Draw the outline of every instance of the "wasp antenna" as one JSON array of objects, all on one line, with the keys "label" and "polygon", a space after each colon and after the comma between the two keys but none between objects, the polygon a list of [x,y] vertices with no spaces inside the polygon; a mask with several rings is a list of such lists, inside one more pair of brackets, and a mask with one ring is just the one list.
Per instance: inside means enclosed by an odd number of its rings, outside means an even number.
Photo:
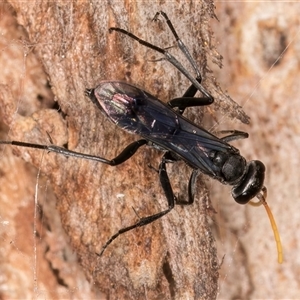
[{"label": "wasp antenna", "polygon": [[283,253],[282,244],[280,238],[279,232],[274,218],[270,208],[265,200],[264,202],[263,200],[263,204],[265,208],[269,218],[273,231],[277,247],[278,257],[278,263],[280,263],[280,265],[283,261]]},{"label": "wasp antenna", "polygon": [[251,204],[253,206],[259,206],[262,204],[263,204],[268,215],[271,225],[274,235],[276,243],[278,255],[278,263],[280,263],[280,265],[283,261],[283,252],[282,245],[278,229],[273,215],[270,208],[267,203],[266,201],[267,193],[267,189],[268,188],[264,187],[262,189],[262,194],[260,193],[256,196],[259,200],[260,201],[256,203],[251,201],[248,203]]}]

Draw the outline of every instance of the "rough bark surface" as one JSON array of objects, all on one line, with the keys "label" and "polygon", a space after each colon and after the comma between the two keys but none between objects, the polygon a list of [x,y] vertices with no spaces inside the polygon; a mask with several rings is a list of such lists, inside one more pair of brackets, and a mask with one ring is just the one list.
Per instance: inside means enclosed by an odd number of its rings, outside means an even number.
[{"label": "rough bark surface", "polygon": [[[142,217],[166,208],[166,202],[155,172],[147,165],[158,166],[161,155],[157,150],[144,147],[126,163],[115,168],[95,163],[44,152],[13,147],[0,147],[0,274],[0,299],[40,298],[59,299],[215,299],[298,299],[300,289],[299,272],[299,218],[297,214],[300,208],[299,169],[299,81],[300,51],[298,3],[234,2],[216,2],[216,12],[210,1],[136,1],[92,1],[86,2],[12,1],[0,5],[1,50],[0,55],[0,113],[1,139],[14,139],[29,142],[50,143],[64,145],[70,149],[111,158],[136,138],[120,130],[106,120],[83,94],[86,87],[95,87],[100,80],[125,80],[141,87],[164,101],[181,95],[190,83],[165,61],[152,62],[160,56],[126,37],[108,33],[108,27],[115,26],[125,28],[161,47],[173,46],[175,42],[164,21],[156,23],[151,21],[156,11],[165,10],[199,64],[204,77],[204,84],[217,100],[215,105],[207,109],[189,109],[187,116],[199,123],[203,114],[219,122],[218,130],[233,128],[250,132],[250,139],[234,143],[246,158],[263,160],[267,168],[266,184],[269,192],[268,200],[279,227],[284,247],[284,265],[277,265],[275,243],[264,209],[236,205],[230,195],[230,188],[210,179],[207,191],[203,176],[199,176],[195,203],[189,207],[177,207],[167,216],[151,225],[130,232],[117,239],[100,258],[95,255],[108,238],[119,229],[135,222],[138,218],[132,208]],[[168,167],[175,190],[185,195],[190,170],[182,162]],[[249,119],[242,109],[223,93],[220,88],[226,87],[230,95],[241,104],[251,119],[250,126],[241,126],[241,122],[229,123],[232,118],[247,123]],[[177,48],[171,48],[172,53],[182,58]],[[213,198],[216,216],[207,194]],[[218,261],[214,239],[218,242]],[[39,187],[35,206],[36,183]],[[220,22],[213,18],[215,12]]]},{"label": "rough bark surface", "polygon": [[[17,194],[13,201],[9,195],[5,203],[15,205],[13,224],[23,231],[3,227],[7,251],[25,262],[24,267],[28,281],[18,288],[19,280],[11,281],[8,291],[2,293],[4,298],[40,297],[53,298],[69,297],[74,298],[80,297],[122,299],[193,299],[214,299],[217,293],[218,261],[209,222],[213,211],[201,178],[197,182],[198,193],[193,206],[176,208],[171,214],[149,226],[135,230],[118,238],[99,259],[96,254],[108,238],[119,229],[136,222],[137,218],[132,206],[139,216],[149,215],[166,208],[166,201],[159,184],[156,172],[148,168],[148,164],[158,166],[161,153],[154,149],[143,149],[126,163],[115,168],[88,161],[81,160],[35,150],[13,148],[14,152],[38,168],[50,180],[47,186],[45,179],[40,179],[39,205],[35,206],[33,197],[37,177],[35,173],[23,189],[31,189],[28,197]],[[10,19],[16,29],[22,31],[23,38],[10,39],[7,35],[6,45],[13,46],[15,42],[20,44],[19,49],[22,68],[20,82],[14,86],[8,78],[1,87],[1,117],[10,130],[3,138],[39,143],[53,143],[77,151],[112,158],[130,142],[137,138],[123,132],[107,121],[96,108],[84,95],[85,88],[96,86],[100,80],[125,80],[142,87],[164,101],[182,94],[189,84],[168,62],[152,62],[158,55],[138,45],[127,37],[108,33],[108,27],[115,26],[125,28],[164,48],[174,44],[174,40],[163,20],[156,23],[151,21],[157,10],[166,10],[193,53],[198,53],[197,61],[202,67],[205,76],[206,54],[215,49],[211,41],[209,22],[213,16],[213,5],[208,1],[194,3],[183,1],[175,5],[143,2],[136,3],[115,1],[98,4],[94,2],[26,2],[10,1],[10,12],[14,14],[16,19]],[[175,180],[174,189],[185,193],[190,170],[181,163],[170,167],[171,178]],[[19,182],[24,182],[33,170],[26,163],[23,167],[24,175],[20,171],[13,177],[11,164],[2,172],[11,174],[8,182],[14,182],[14,189],[20,192]],[[223,103],[225,114],[230,108],[240,108],[228,98]],[[60,219],[71,248],[67,246],[61,234]],[[37,226],[37,246],[33,240],[32,226]],[[59,108],[50,109],[52,96],[58,102]],[[76,257],[90,285],[90,290],[79,266],[75,264]],[[248,120],[240,109],[234,116]],[[56,197],[56,208],[60,218],[55,213],[52,189]],[[7,7],[2,5],[2,16],[8,14]],[[189,24],[202,24],[201,30]],[[5,147],[4,151],[10,152],[13,147]],[[20,267],[14,265],[14,273]],[[4,181],[1,186],[9,186]],[[36,208],[37,216],[33,217]]]},{"label": "rough bark surface", "polygon": [[284,261],[281,265],[277,263],[276,247],[269,221],[263,208],[245,207],[238,206],[225,196],[221,185],[213,184],[210,189],[213,202],[219,217],[218,221],[220,238],[218,242],[218,255],[225,255],[220,274],[220,299],[298,299],[300,288],[299,272],[300,268],[299,258],[300,240],[298,212],[300,208],[299,169],[300,163],[299,148],[300,144],[299,133],[299,106],[300,48],[299,15],[300,3],[282,2],[262,2],[233,3],[227,2],[217,3],[216,13],[221,24],[213,23],[216,41],[219,41],[218,50],[224,57],[222,70],[214,69],[214,73],[223,87],[227,87],[229,93],[244,109],[251,118],[250,127],[239,124],[222,125],[222,129],[235,127],[248,132],[251,137],[235,144],[248,159],[258,159],[264,162],[267,168],[265,183],[268,189],[268,201],[277,223],[281,236],[284,253]]}]

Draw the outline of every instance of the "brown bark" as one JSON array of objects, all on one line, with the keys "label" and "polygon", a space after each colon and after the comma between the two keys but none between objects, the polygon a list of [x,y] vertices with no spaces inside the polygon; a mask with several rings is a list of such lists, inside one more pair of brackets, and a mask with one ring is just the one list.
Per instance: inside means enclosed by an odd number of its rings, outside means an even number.
[{"label": "brown bark", "polygon": [[[166,10],[193,53],[197,53],[205,76],[206,53],[215,50],[210,38],[209,20],[213,15],[213,7],[208,1],[194,3],[178,2],[174,12],[172,5],[154,6],[147,3],[115,2],[97,4],[92,2],[25,2],[11,1],[18,23],[23,26],[25,36],[22,51],[42,63],[46,75],[41,74],[29,81],[36,73],[26,55],[24,77],[20,84],[27,88],[30,83],[33,87],[27,94],[24,88],[18,96],[28,99],[30,111],[23,109],[13,114],[18,105],[17,88],[7,85],[1,87],[2,117],[10,129],[9,138],[28,142],[49,143],[49,134],[54,145],[66,145],[70,149],[111,158],[136,137],[123,132],[107,121],[84,95],[85,88],[96,86],[100,80],[118,79],[127,81],[142,87],[164,101],[181,94],[189,84],[172,66],[165,62],[151,62],[158,55],[145,49],[126,37],[107,33],[110,26],[127,28],[150,41],[163,47],[174,45],[174,40],[163,21],[156,24],[151,21],[156,11],[162,9]],[[209,299],[215,298],[217,292],[218,264],[214,243],[209,224],[211,208],[204,185],[200,177],[197,184],[198,190],[194,205],[190,207],[178,207],[168,216],[150,225],[122,235],[109,247],[100,259],[96,254],[109,237],[119,229],[136,222],[137,218],[132,208],[141,216],[152,214],[166,208],[166,201],[158,182],[157,174],[148,165],[158,166],[160,155],[155,149],[143,149],[126,163],[115,168],[92,162],[34,150],[14,148],[14,152],[29,161],[48,177],[57,200],[56,207],[72,248],[93,290],[89,297],[100,297],[99,290],[112,299],[198,298]],[[38,235],[44,239],[38,242],[37,267],[32,260],[36,255],[31,252],[34,244],[31,238],[25,249],[21,244],[22,234],[18,231],[10,252],[18,251],[27,258],[26,268],[34,273],[27,284],[32,286],[35,298],[43,289],[48,297],[56,298],[67,292],[76,295],[87,295],[86,286],[77,292],[84,280],[78,268],[74,266],[74,255],[69,255],[68,247],[55,235],[61,233],[59,220],[54,213],[53,197],[43,200],[39,199],[39,207],[43,212],[44,217],[33,219],[34,201],[29,197],[26,202],[26,219],[29,229],[25,235],[30,235],[30,224],[35,221],[38,226]],[[171,167],[171,178],[175,180],[177,190],[185,191],[190,171],[182,163]],[[52,91],[60,109],[44,110],[37,99],[51,98]],[[21,226],[25,213],[16,203],[15,225]],[[219,104],[228,113],[238,106],[228,98]],[[6,297],[27,296],[26,290],[15,288],[15,294],[6,293]],[[35,174],[28,185],[33,196],[37,178]],[[24,182],[23,173],[18,175],[13,182]],[[234,116],[247,119],[240,109]],[[48,262],[52,266],[45,271],[42,267]],[[221,93],[217,86],[211,93]],[[48,76],[51,91],[47,87],[46,80]],[[213,85],[211,78],[205,85]],[[196,24],[202,24],[200,32]],[[41,84],[41,93],[36,84]],[[46,101],[45,107],[52,106]],[[8,235],[6,242],[13,236]],[[73,273],[79,274],[78,279]],[[5,172],[10,172],[11,166]]]},{"label": "brown bark", "polygon": [[269,221],[263,208],[258,208],[237,206],[231,199],[230,195],[224,197],[228,192],[221,185],[213,184],[210,189],[214,206],[218,213],[218,223],[220,239],[218,239],[218,254],[225,257],[220,272],[220,299],[299,299],[300,282],[298,257],[299,253],[299,221],[298,212],[300,207],[299,172],[300,161],[299,150],[299,77],[300,71],[299,40],[299,3],[283,2],[260,2],[247,3],[227,2],[218,3],[216,12],[221,24],[213,23],[216,41],[219,45],[218,49],[224,57],[224,67],[220,70],[215,68],[214,72],[222,87],[227,87],[229,94],[240,103],[251,118],[250,127],[239,124],[221,124],[220,128],[238,128],[249,133],[249,139],[235,142],[243,155],[249,159],[260,159],[266,166],[266,175],[265,184],[268,189],[268,202],[272,210],[280,232],[284,251],[284,261],[282,265],[277,263],[276,247]]},{"label": "brown bark", "polygon": [[[216,105],[204,110],[209,118],[213,117],[220,122],[219,130],[233,128],[250,132],[250,139],[234,143],[248,159],[261,159],[267,166],[266,184],[269,191],[269,201],[279,227],[285,251],[285,263],[280,267],[276,262],[275,242],[264,210],[238,206],[230,197],[230,188],[209,180],[209,190],[205,189],[204,176],[199,176],[195,203],[188,207],[176,207],[169,215],[150,225],[130,232],[120,237],[110,245],[101,259],[95,255],[108,238],[119,229],[135,222],[137,217],[132,208],[142,217],[166,208],[166,201],[158,181],[157,174],[147,166],[158,166],[161,155],[156,149],[143,148],[132,158],[124,164],[114,168],[95,163],[35,150],[7,147],[0,149],[0,226],[1,230],[0,267],[5,279],[0,288],[0,298],[43,298],[154,299],[213,299],[217,296],[218,264],[222,260],[219,299],[296,298],[299,293],[298,236],[299,187],[298,94],[299,68],[298,3],[217,3],[218,22],[213,19],[214,11],[209,1],[145,2],[72,2],[10,1],[12,6],[1,4],[1,60],[0,89],[2,138],[43,143],[49,143],[49,133],[55,145],[66,145],[69,149],[112,158],[130,142],[138,138],[122,131],[107,121],[83,94],[86,87],[95,87],[100,80],[125,80],[141,87],[164,101],[181,95],[190,83],[166,62],[153,62],[159,55],[116,33],[108,34],[108,27],[115,26],[126,28],[160,47],[174,46],[174,39],[163,21],[154,24],[151,20],[157,11],[165,10],[199,64],[204,77],[204,84],[216,99]],[[182,162],[169,167],[173,187],[184,195],[190,171]],[[242,109],[221,92],[220,87],[226,87],[234,99],[245,106],[245,110],[251,117],[251,125],[243,128],[240,123],[225,125],[232,117],[247,123],[248,119]],[[217,229],[211,233],[210,222],[213,212],[207,192],[215,199],[214,206],[218,213],[216,221]],[[35,186],[37,182],[36,171],[32,164],[44,175],[39,180],[38,206],[34,205]],[[187,116],[199,123],[201,109],[189,109]],[[34,251],[33,224],[37,225],[36,255]],[[281,60],[269,70],[286,45],[287,50]],[[222,70],[215,66],[223,63],[213,43],[224,57]],[[11,150],[31,163],[25,163],[11,154]],[[216,257],[214,238],[218,240],[219,262]],[[171,48],[172,53],[182,58],[177,48]],[[57,100],[60,108],[48,109],[53,107],[53,99]],[[214,40],[210,23],[216,35]],[[214,116],[221,111],[221,118]],[[33,218],[36,207],[38,216]],[[215,73],[207,72],[211,68]]]}]

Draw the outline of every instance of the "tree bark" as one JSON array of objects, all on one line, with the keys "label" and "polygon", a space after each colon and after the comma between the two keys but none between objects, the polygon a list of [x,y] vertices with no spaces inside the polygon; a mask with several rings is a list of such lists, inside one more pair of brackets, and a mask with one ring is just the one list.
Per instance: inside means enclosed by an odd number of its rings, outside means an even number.
[{"label": "tree bark", "polygon": [[[169,215],[150,225],[132,231],[121,236],[109,246],[101,259],[96,255],[109,237],[121,228],[136,223],[137,216],[146,216],[166,208],[166,200],[160,187],[157,175],[148,165],[158,166],[161,155],[156,149],[142,149],[127,162],[117,167],[112,167],[89,161],[81,160],[41,151],[14,147],[13,152],[27,160],[49,179],[51,188],[46,188],[46,179],[38,180],[42,188],[38,198],[38,206],[34,205],[33,198],[37,176],[27,164],[22,166],[24,172],[11,173],[13,166],[9,165],[5,170],[11,176],[8,182],[22,182],[29,191],[29,196],[18,195],[13,199],[16,210],[14,214],[15,234],[9,233],[4,240],[10,243],[11,254],[25,260],[24,268],[29,280],[20,288],[12,285],[12,294],[7,293],[7,297],[31,297],[37,297],[43,289],[44,295],[55,298],[67,294],[118,299],[170,299],[215,299],[217,294],[219,265],[214,241],[209,224],[213,212],[202,177],[198,178],[195,205],[188,207],[177,207]],[[211,39],[212,35],[209,23],[214,17],[214,7],[211,1],[167,3],[163,5],[144,2],[70,2],[10,1],[11,9],[21,27],[14,23],[16,30],[22,30],[23,38],[17,39],[18,43],[22,43],[23,69],[17,85],[6,82],[1,88],[2,119],[9,128],[9,139],[46,144],[52,143],[76,151],[112,158],[137,137],[123,132],[107,121],[92,103],[84,95],[85,88],[95,87],[100,80],[124,80],[141,87],[164,101],[181,95],[190,84],[174,67],[165,62],[152,62],[159,56],[126,37],[108,33],[108,27],[115,26],[125,28],[161,47],[167,47],[176,43],[164,21],[151,22],[157,10],[165,10],[169,17],[200,65],[205,85],[218,100],[213,108],[247,123],[247,117],[236,103],[222,92],[206,65],[208,53],[210,60],[220,61],[220,56],[216,51]],[[182,163],[170,167],[170,178],[175,181],[174,188],[182,193],[186,192],[190,170]],[[52,189],[56,197],[56,207],[74,254],[62,239],[63,233],[53,205]],[[36,248],[32,237],[23,240],[23,236],[31,235],[31,223],[36,225],[38,238]],[[75,264],[74,252],[91,286],[90,291],[79,268]],[[199,110],[195,110],[188,115],[193,120],[200,121]],[[50,104],[53,96],[58,105]],[[180,55],[177,49],[171,49],[176,55]],[[37,217],[32,216],[37,208]],[[10,40],[7,44],[12,45],[14,40]]]}]

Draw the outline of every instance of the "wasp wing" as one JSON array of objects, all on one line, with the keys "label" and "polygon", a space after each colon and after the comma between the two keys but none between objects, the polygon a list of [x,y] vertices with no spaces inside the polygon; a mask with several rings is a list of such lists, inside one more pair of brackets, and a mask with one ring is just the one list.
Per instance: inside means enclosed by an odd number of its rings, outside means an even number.
[{"label": "wasp wing", "polygon": [[120,127],[134,134],[138,134],[162,148],[171,152],[182,159],[193,168],[198,169],[212,177],[222,180],[220,168],[212,160],[215,152],[226,152],[229,154],[234,154],[239,153],[237,149],[200,127],[193,123],[176,112],[169,106],[150,94],[134,86],[124,82],[116,81],[102,81],[94,90],[94,96],[91,98],[98,106],[112,121]]},{"label": "wasp wing", "polygon": [[222,181],[221,171],[219,167],[212,161],[215,152],[226,152],[229,154],[236,154],[240,152],[237,149],[200,127],[190,121],[181,115],[177,113],[169,106],[165,104],[148,93],[144,92],[145,94],[146,104],[142,105],[136,113],[139,119],[140,129],[138,133],[145,138],[165,149],[174,153],[182,159],[189,165],[194,168],[199,169],[204,173],[216,178]]}]

